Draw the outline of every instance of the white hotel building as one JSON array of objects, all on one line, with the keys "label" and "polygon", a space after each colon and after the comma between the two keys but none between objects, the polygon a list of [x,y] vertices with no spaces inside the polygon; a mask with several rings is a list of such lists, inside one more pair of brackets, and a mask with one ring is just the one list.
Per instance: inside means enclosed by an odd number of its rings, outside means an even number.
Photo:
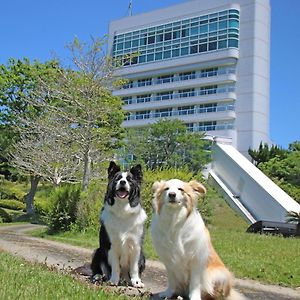
[{"label": "white hotel building", "polygon": [[190,131],[204,131],[210,135],[231,138],[232,145],[245,155],[249,147],[257,148],[260,142],[269,142],[269,76],[270,54],[270,0],[190,0],[167,8],[127,17],[111,22],[109,28],[109,50],[114,57],[125,57],[132,53],[136,53],[118,73],[129,80],[127,85],[114,91],[114,95],[120,96],[124,102],[124,109],[129,113],[123,124],[125,128],[142,127],[155,122],[161,118],[182,119]]}]

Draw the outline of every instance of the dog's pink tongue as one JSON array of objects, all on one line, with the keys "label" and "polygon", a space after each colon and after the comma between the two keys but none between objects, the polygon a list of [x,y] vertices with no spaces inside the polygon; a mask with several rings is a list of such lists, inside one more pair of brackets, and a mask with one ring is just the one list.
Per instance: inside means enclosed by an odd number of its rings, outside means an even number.
[{"label": "dog's pink tongue", "polygon": [[123,190],[119,191],[118,190],[117,194],[119,198],[126,198],[128,194],[128,192],[126,191],[121,191]]}]

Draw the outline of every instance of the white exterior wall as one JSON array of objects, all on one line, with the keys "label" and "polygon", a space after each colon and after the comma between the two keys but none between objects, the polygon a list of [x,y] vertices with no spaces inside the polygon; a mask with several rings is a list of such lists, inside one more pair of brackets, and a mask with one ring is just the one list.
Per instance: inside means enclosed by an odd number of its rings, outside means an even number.
[{"label": "white exterior wall", "polygon": [[213,154],[212,171],[230,191],[248,211],[253,216],[256,221],[262,220],[280,222],[286,222],[286,216],[289,211],[299,211],[300,205],[295,201],[257,168],[248,160],[231,146],[219,143],[215,143],[213,147]]},{"label": "white exterior wall", "polygon": [[[235,102],[235,111],[215,112],[170,117],[182,119],[185,123],[194,123],[206,121],[234,122],[234,128],[223,130],[214,130],[206,133],[216,136],[224,136],[232,139],[232,145],[247,156],[248,147],[257,148],[260,142],[269,142],[269,78],[270,26],[270,9],[269,0],[194,0],[162,9],[117,20],[110,23],[108,49],[112,48],[114,35],[168,23],[184,19],[216,12],[228,9],[239,9],[240,16],[239,49],[226,49],[174,58],[153,62],[124,67],[118,71],[118,75],[134,80],[168,74],[196,70],[217,66],[236,66],[236,74],[228,74],[205,78],[140,87],[117,90],[113,94],[120,96],[132,96],[171,90],[177,91],[184,88],[203,86],[209,84],[222,84],[229,83],[235,85],[235,91],[226,93],[168,100],[154,102],[138,103],[123,106],[127,110],[132,112],[147,110],[151,110],[151,117],[154,109],[173,107],[173,111],[179,106],[206,103],[218,103]],[[126,121],[122,124],[126,127],[139,127],[156,122],[158,118]]]}]

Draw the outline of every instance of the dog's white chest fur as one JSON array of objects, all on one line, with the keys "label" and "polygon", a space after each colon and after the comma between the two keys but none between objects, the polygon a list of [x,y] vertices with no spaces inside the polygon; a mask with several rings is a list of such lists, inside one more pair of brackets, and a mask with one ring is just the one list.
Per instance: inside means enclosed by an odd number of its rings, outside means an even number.
[{"label": "dog's white chest fur", "polygon": [[208,242],[205,234],[204,233],[205,227],[203,221],[198,212],[195,209],[187,219],[184,207],[182,211],[178,211],[178,213],[171,212],[163,208],[160,215],[154,214],[151,227],[152,239],[158,254],[165,266],[172,266],[172,269],[176,278],[177,288],[184,290],[186,290],[190,279],[189,277],[191,264],[199,264],[199,270],[201,267],[201,261],[199,261],[199,256],[205,261],[208,255],[207,248]]}]

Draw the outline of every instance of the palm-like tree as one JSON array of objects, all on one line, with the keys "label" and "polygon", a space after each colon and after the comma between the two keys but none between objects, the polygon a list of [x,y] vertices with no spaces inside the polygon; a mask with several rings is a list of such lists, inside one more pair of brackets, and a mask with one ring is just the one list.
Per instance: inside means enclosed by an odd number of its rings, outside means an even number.
[{"label": "palm-like tree", "polygon": [[296,232],[296,236],[300,236],[300,210],[299,212],[293,211],[289,211],[287,215],[287,222],[290,223],[296,223],[297,225]]}]

